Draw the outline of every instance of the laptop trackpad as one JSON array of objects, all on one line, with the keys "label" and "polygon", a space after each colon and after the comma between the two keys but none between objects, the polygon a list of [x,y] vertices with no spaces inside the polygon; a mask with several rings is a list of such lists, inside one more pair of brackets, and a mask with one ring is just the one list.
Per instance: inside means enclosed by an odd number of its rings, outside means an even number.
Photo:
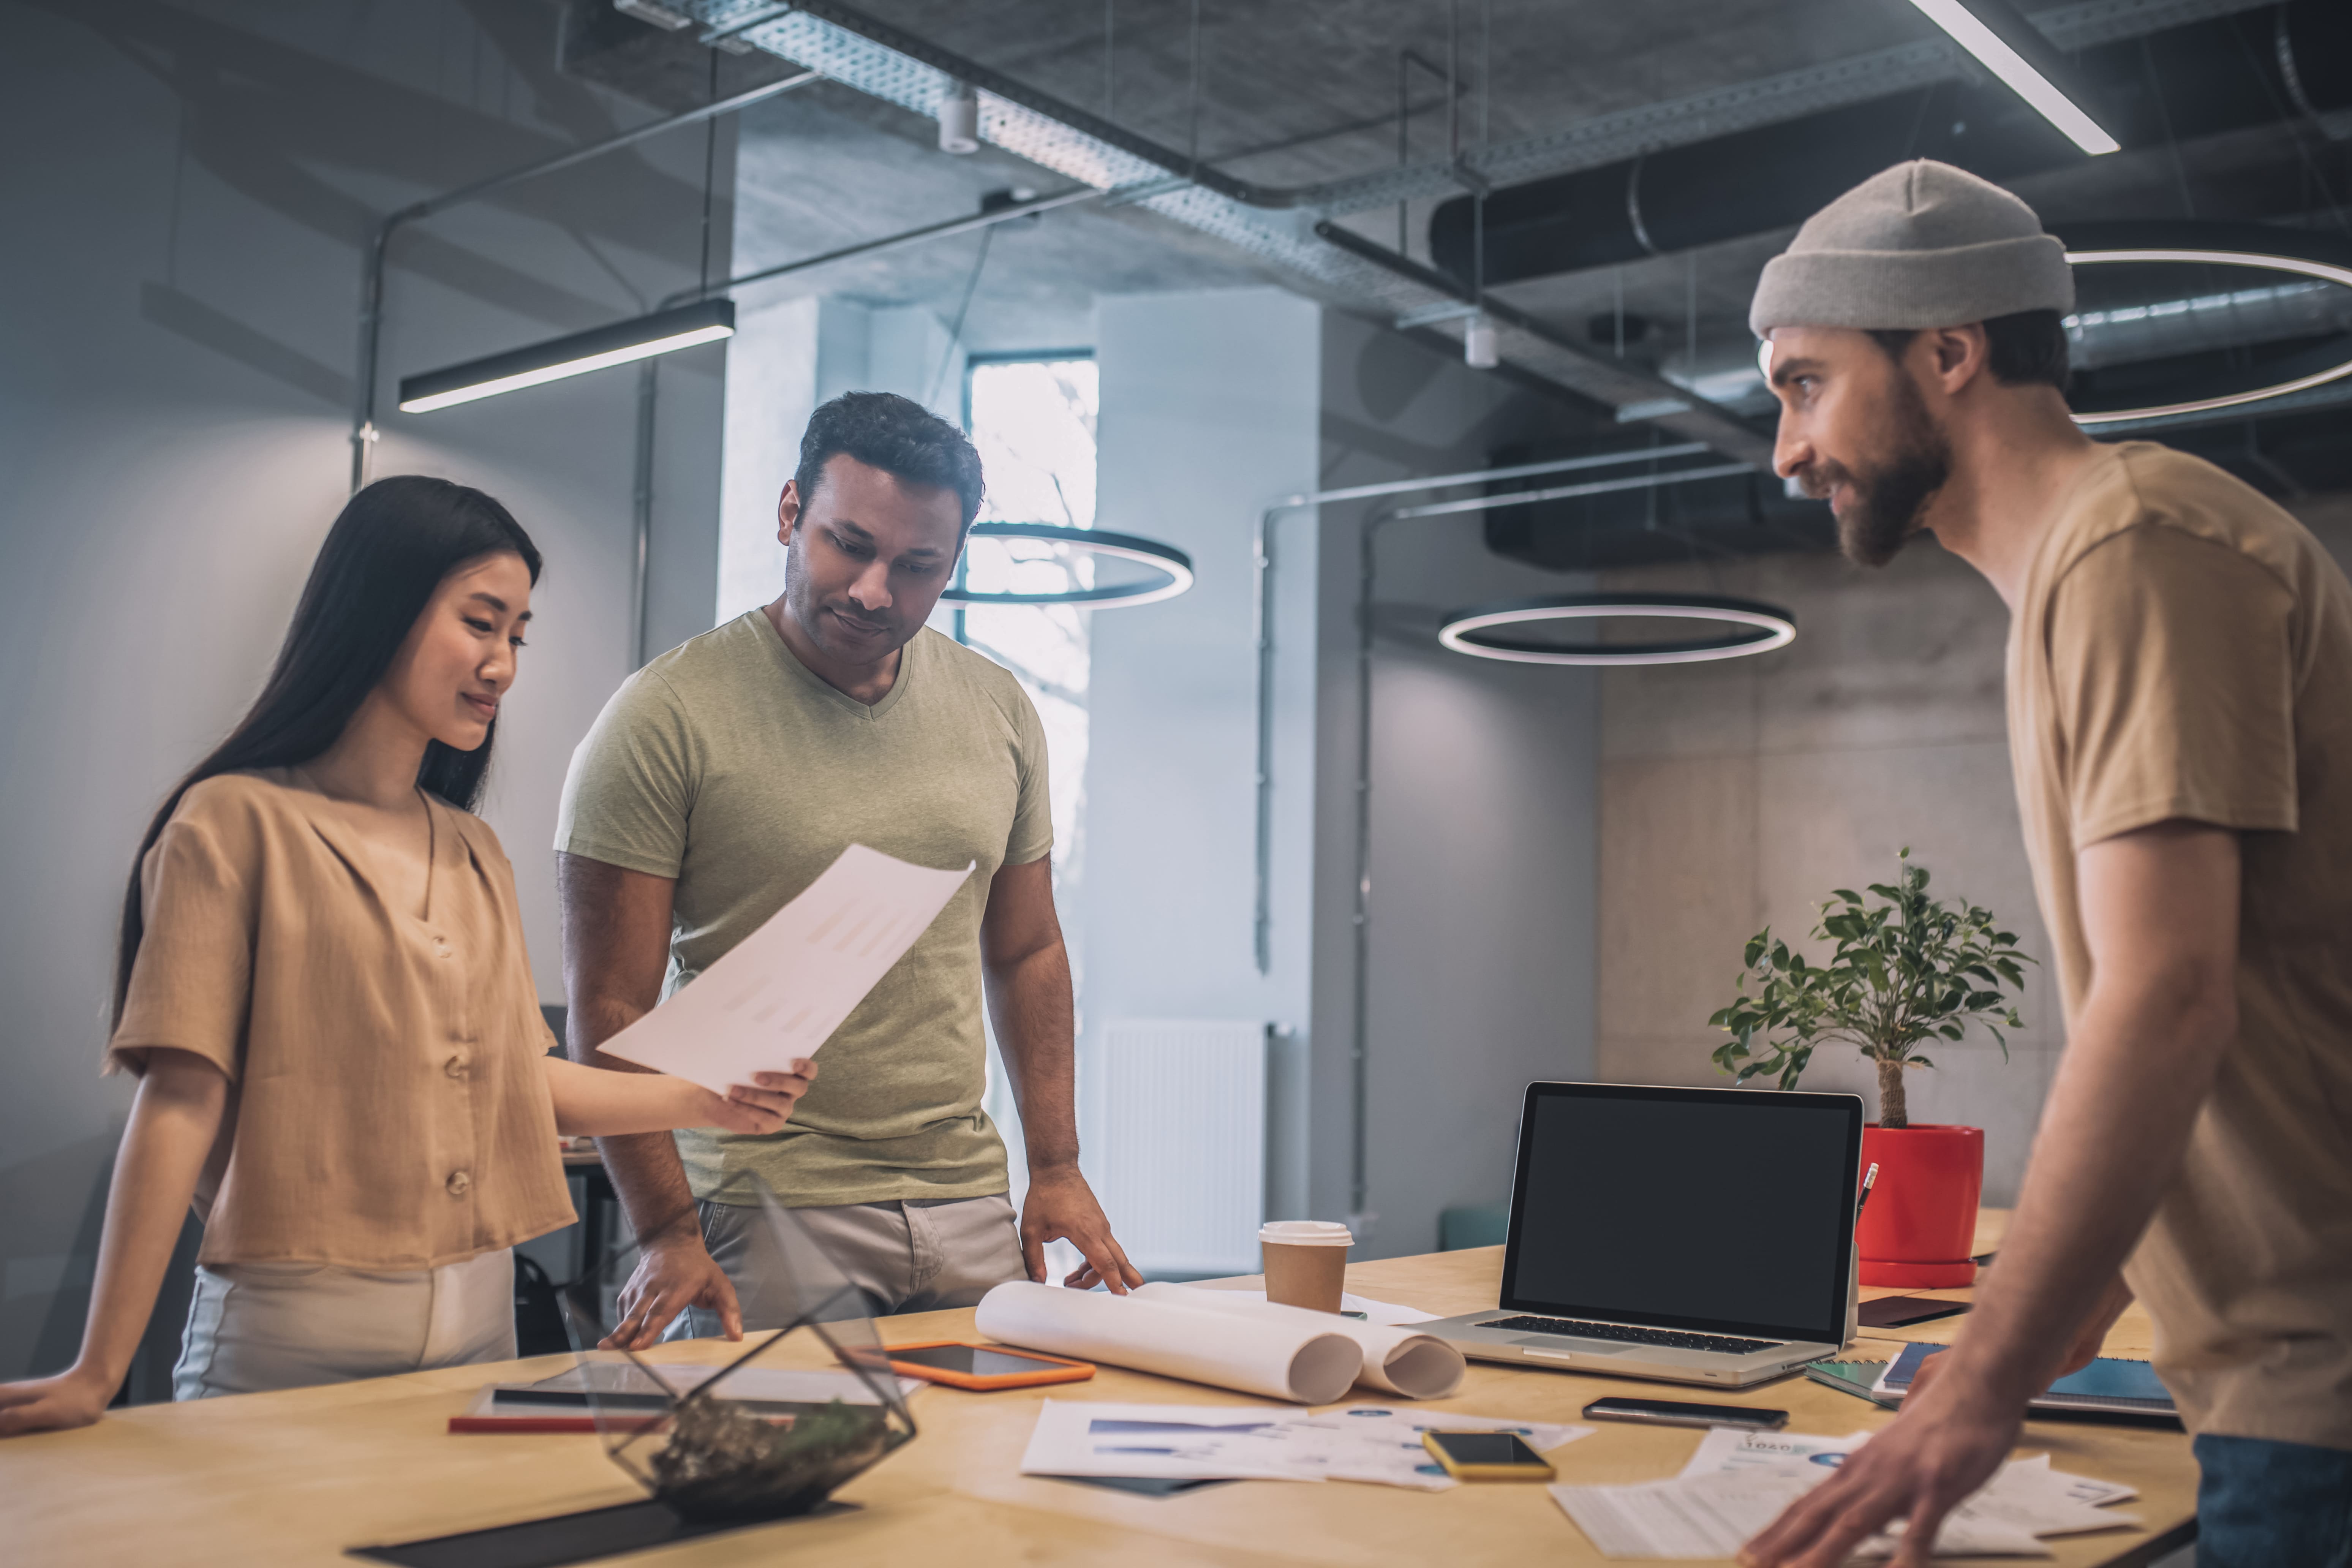
[{"label": "laptop trackpad", "polygon": [[1650,1347],[1597,1342],[1573,1341],[1577,1347],[1573,1352],[1561,1349],[1561,1336],[1525,1336],[1511,1342],[1534,1352],[1553,1354],[1565,1358],[1570,1355],[1582,1359],[1642,1353]]}]

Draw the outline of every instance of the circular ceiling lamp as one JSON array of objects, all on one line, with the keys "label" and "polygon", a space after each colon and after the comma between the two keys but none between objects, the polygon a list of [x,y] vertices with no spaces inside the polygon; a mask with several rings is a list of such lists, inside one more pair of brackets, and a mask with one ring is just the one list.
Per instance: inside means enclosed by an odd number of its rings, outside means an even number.
[{"label": "circular ceiling lamp", "polygon": [[[2287,284],[2323,284],[2352,290],[2352,245],[2328,235],[2273,226],[2185,221],[2087,224],[2067,226],[2059,234],[2075,268],[2189,266],[2242,269],[2272,287],[2204,289],[2189,296],[2076,312],[2076,321],[2086,325],[2111,325],[2167,315],[2184,318],[2202,310],[2220,320]],[[2318,342],[2226,369],[2195,368],[2168,379],[2147,380],[2106,393],[2095,387],[2077,398],[2074,416],[2084,427],[2199,415],[2288,395],[2352,376],[2352,333],[2321,331]]]},{"label": "circular ceiling lamp", "polygon": [[[1066,605],[1096,609],[1134,606],[1165,600],[1185,593],[1195,582],[1191,557],[1175,547],[1137,536],[1107,531],[1023,522],[981,522],[969,529],[968,541],[1032,542],[1051,546],[1062,558],[1069,586],[1048,591],[973,588],[963,578],[940,595],[944,601],[966,605]],[[1069,570],[1081,564],[1069,556],[1091,558],[1094,563],[1116,563],[1142,569],[1143,576],[1109,583],[1092,582],[1095,572]]]},{"label": "circular ceiling lamp", "polygon": [[[1737,598],[1673,594],[1596,593],[1516,600],[1459,610],[1446,616],[1438,637],[1444,647],[1475,657],[1526,663],[1589,666],[1620,666],[1696,662],[1759,654],[1789,645],[1797,634],[1791,613],[1767,604]],[[1568,641],[1532,634],[1535,628],[1622,618],[1668,619],[1713,624],[1718,630],[1708,636],[1636,642]]]}]

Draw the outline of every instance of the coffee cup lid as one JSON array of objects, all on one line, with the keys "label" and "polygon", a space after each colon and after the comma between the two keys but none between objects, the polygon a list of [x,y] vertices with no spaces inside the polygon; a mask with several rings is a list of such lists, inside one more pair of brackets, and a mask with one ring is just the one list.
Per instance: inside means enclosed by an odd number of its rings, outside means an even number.
[{"label": "coffee cup lid", "polygon": [[1353,1237],[1349,1226],[1343,1223],[1302,1220],[1270,1222],[1262,1226],[1259,1235],[1260,1241],[1292,1246],[1349,1247],[1352,1245]]}]

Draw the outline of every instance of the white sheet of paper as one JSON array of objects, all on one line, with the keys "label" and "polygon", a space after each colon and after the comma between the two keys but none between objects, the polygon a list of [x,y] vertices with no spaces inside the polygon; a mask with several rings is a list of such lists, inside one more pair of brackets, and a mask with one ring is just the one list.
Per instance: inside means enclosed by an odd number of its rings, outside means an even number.
[{"label": "white sheet of paper", "polygon": [[1428,1429],[1515,1431],[1541,1452],[1589,1435],[1594,1428],[1370,1405],[1341,1407],[1316,1415],[1277,1406],[1155,1405],[1046,1400],[1020,1467],[1024,1474],[1141,1477],[1160,1479],[1247,1479],[1309,1481],[1347,1480],[1438,1491],[1458,1486],[1423,1448],[1420,1434]]},{"label": "white sheet of paper", "polygon": [[941,871],[911,865],[861,845],[850,845],[810,886],[671,997],[599,1047],[608,1054],[691,1080],[720,1095],[761,1071],[784,1071],[795,1058],[813,1057],[888,970],[906,953],[975,868]]},{"label": "white sheet of paper", "polygon": [[1107,1476],[1181,1479],[1323,1479],[1313,1468],[1297,1463],[1288,1436],[1281,1431],[1283,1410],[1266,1406],[1229,1407],[1134,1405],[1045,1400],[1020,1468],[1024,1475]]},{"label": "white sheet of paper", "polygon": [[1358,1405],[1308,1415],[1290,1415],[1289,1425],[1305,1439],[1322,1443],[1325,1472],[1328,1479],[1433,1490],[1449,1489],[1461,1484],[1445,1472],[1422,1441],[1426,1431],[1506,1431],[1517,1434],[1539,1454],[1592,1434],[1594,1427],[1456,1415],[1420,1408]]},{"label": "white sheet of paper", "polygon": [[1761,1468],[1783,1469],[1802,1475],[1817,1469],[1821,1479],[1870,1439],[1870,1432],[1858,1431],[1841,1437],[1717,1426],[1708,1429],[1678,1479]]},{"label": "white sheet of paper", "polygon": [[[1700,1558],[1730,1555],[1796,1499],[1823,1480],[1869,1439],[1866,1431],[1840,1436],[1710,1428],[1676,1479],[1643,1485],[1551,1488],[1553,1498],[1605,1555],[1628,1558]],[[2116,1500],[2131,1489],[2053,1470],[2045,1456],[2009,1463],[1982,1489],[1951,1510],[1938,1532],[1936,1555],[2048,1556],[2038,1537],[2137,1524],[2137,1518],[2094,1507],[2093,1500]],[[1892,1556],[1899,1524],[1855,1548],[1857,1559]]]},{"label": "white sheet of paper", "polygon": [[[1640,1485],[1584,1487],[1556,1485],[1549,1489],[1555,1500],[1601,1552],[1612,1558],[1707,1559],[1729,1557],[1828,1474],[1759,1466]],[[1956,1510],[1937,1533],[1937,1556],[2047,1556],[2051,1553],[2028,1532],[1988,1520],[1961,1518]],[[1854,1555],[1865,1558],[1891,1555],[1895,1546],[1891,1537],[1880,1534],[1856,1547]]]}]

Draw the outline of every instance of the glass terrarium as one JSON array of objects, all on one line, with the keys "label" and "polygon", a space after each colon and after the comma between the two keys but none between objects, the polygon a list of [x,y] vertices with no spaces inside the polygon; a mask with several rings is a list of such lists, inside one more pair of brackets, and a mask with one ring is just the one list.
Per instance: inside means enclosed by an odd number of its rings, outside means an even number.
[{"label": "glass terrarium", "polygon": [[787,1518],[817,1510],[838,1488],[916,1435],[900,1383],[887,1365],[866,1299],[796,1217],[755,1177],[722,1195],[760,1214],[741,1277],[761,1281],[756,1297],[747,1300],[747,1321],[782,1326],[746,1330],[743,1341],[672,1339],[641,1352],[607,1347],[622,1288],[636,1263],[637,1248],[626,1248],[562,1293],[576,1364],[537,1386],[549,1399],[586,1404],[611,1458],[682,1521],[709,1524]]}]

